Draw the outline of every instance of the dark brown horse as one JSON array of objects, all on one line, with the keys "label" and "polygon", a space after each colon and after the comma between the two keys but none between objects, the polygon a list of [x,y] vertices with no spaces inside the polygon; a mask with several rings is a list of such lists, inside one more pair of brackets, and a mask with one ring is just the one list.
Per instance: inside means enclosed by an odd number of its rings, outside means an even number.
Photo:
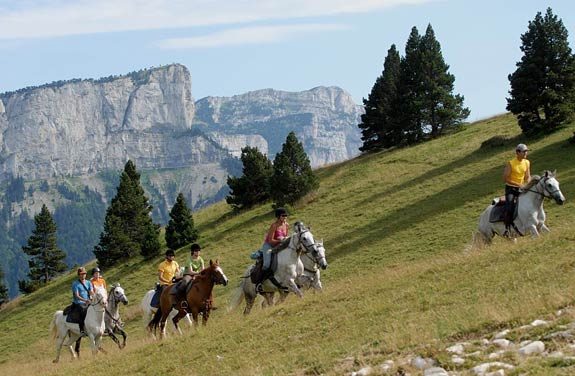
[{"label": "dark brown horse", "polygon": [[148,325],[148,330],[155,334],[158,326],[160,326],[161,338],[165,337],[165,324],[170,311],[174,308],[179,312],[172,320],[175,326],[179,330],[177,322],[187,314],[185,313],[191,313],[194,324],[197,326],[198,322],[198,314],[202,313],[202,322],[205,326],[209,317],[212,301],[212,292],[214,284],[220,284],[227,285],[228,279],[224,273],[217,260],[214,262],[210,260],[209,266],[203,270],[195,277],[191,287],[187,291],[185,299],[178,299],[177,296],[170,293],[172,289],[176,285],[171,285],[163,290],[160,299],[160,305],[153,318]]}]

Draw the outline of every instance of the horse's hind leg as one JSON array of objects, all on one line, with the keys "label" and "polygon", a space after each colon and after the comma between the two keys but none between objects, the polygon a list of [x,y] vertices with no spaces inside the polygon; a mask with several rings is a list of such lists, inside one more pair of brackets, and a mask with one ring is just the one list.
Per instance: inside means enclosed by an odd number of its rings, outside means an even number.
[{"label": "horse's hind leg", "polygon": [[255,296],[253,296],[246,294],[245,296],[246,306],[243,313],[246,315],[250,313],[253,306],[255,300]]}]

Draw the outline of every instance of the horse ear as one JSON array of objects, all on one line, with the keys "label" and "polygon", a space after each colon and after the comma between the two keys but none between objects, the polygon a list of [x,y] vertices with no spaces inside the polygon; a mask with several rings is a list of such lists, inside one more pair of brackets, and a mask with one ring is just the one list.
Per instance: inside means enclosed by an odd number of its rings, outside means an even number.
[{"label": "horse ear", "polygon": [[556,176],[556,169],[555,169],[552,174],[554,175],[552,176]]},{"label": "horse ear", "polygon": [[210,266],[214,265],[213,264],[213,262],[211,258],[209,262]]}]

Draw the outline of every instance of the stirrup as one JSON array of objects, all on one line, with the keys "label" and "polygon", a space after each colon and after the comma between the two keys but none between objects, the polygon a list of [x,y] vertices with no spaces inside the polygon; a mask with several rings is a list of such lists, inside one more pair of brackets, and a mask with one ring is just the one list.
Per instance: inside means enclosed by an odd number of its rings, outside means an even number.
[{"label": "stirrup", "polygon": [[264,292],[262,283],[258,283],[256,286],[256,292],[260,294],[263,294]]},{"label": "stirrup", "polygon": [[185,310],[189,307],[187,302],[186,300],[182,300],[180,303],[180,308]]}]

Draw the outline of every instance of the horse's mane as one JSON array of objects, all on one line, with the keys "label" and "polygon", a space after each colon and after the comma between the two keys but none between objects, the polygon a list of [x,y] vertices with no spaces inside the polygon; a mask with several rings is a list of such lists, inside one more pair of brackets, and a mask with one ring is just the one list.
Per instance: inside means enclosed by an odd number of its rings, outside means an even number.
[{"label": "horse's mane", "polygon": [[530,181],[522,187],[523,191],[527,191],[528,190],[537,184],[541,179],[542,178],[538,175],[533,175]]}]

